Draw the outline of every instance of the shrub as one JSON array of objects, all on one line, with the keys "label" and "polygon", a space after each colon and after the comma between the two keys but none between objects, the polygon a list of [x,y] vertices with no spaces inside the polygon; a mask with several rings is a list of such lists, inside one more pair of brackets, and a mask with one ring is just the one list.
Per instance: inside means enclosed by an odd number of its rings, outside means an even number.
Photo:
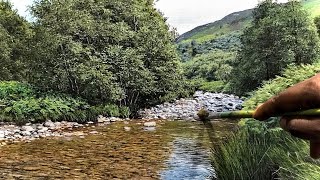
[{"label": "shrub", "polygon": [[56,93],[50,93],[46,95],[44,93],[36,92],[34,88],[27,84],[16,82],[6,82],[0,82],[0,121],[17,122],[15,123],[23,124],[29,122],[42,122],[49,119],[53,121],[60,121],[64,120],[69,121],[74,121],[82,123],[88,121],[95,121],[98,115],[121,117],[128,117],[130,113],[129,109],[125,107],[118,108],[120,107],[111,104],[105,105],[90,106],[87,102],[82,99],[69,97],[69,96]]},{"label": "shrub", "polygon": [[0,81],[0,99],[13,100],[15,100],[23,98],[30,97],[35,95],[35,91],[34,90],[30,85],[21,83],[16,81]]},{"label": "shrub", "polygon": [[129,108],[125,106],[121,106],[119,109],[120,115],[120,117],[125,118],[129,118],[129,117],[131,113]]}]

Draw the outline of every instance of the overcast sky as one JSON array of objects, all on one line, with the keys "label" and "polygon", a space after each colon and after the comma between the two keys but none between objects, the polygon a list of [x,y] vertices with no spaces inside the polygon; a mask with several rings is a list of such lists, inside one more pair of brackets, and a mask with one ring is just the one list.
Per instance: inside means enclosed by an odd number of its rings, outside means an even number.
[{"label": "overcast sky", "polygon": [[[260,0],[160,0],[156,3],[156,7],[162,11],[168,19],[168,23],[172,26],[177,28],[179,33],[181,34],[194,28],[197,26],[216,21],[231,13],[255,7]],[[17,9],[20,14],[25,17],[28,15],[27,10],[27,6],[31,4],[33,0],[9,0],[14,4],[14,8]],[[278,2],[284,2],[288,0],[278,0]]]}]

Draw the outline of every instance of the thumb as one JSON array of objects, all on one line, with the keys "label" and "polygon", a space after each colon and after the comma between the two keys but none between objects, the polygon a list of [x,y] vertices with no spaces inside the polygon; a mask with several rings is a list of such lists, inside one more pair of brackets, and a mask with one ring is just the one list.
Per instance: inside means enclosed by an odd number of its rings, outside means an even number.
[{"label": "thumb", "polygon": [[315,159],[316,159],[320,158],[320,142],[318,141],[312,141],[311,139],[310,144],[310,156]]}]

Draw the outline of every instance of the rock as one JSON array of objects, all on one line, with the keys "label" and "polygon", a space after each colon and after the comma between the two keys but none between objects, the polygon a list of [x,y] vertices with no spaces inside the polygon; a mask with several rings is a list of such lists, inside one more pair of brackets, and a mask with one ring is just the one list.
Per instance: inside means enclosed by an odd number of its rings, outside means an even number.
[{"label": "rock", "polygon": [[34,131],[34,128],[31,126],[22,126],[21,129],[23,131],[29,132]]},{"label": "rock", "polygon": [[21,134],[23,136],[31,136],[31,132],[29,131],[22,131]]},{"label": "rock", "polygon": [[74,132],[73,135],[78,136],[84,136],[86,134],[84,132],[80,131],[76,132]]},{"label": "rock", "polygon": [[5,138],[5,136],[6,132],[2,130],[0,132],[0,138]]},{"label": "rock", "polygon": [[102,123],[107,122],[107,118],[101,115],[99,115],[97,121],[98,123]]},{"label": "rock", "polygon": [[91,121],[90,121],[89,121],[86,123],[90,125],[95,123]]},{"label": "rock", "polygon": [[89,132],[89,134],[98,134],[98,132],[96,131],[93,131]]},{"label": "rock", "polygon": [[47,127],[43,127],[43,128],[38,130],[38,133],[44,133],[48,131],[50,129]]},{"label": "rock", "polygon": [[46,127],[52,128],[56,126],[55,125],[51,120],[47,120],[43,125]]},{"label": "rock", "polygon": [[115,117],[111,117],[110,119],[109,117],[110,122],[117,122],[118,120],[119,119]]},{"label": "rock", "polygon": [[156,126],[156,122],[145,122],[144,125],[146,127],[155,127]]},{"label": "rock", "polygon": [[131,129],[131,127],[124,127],[125,132],[126,131],[130,131]]}]

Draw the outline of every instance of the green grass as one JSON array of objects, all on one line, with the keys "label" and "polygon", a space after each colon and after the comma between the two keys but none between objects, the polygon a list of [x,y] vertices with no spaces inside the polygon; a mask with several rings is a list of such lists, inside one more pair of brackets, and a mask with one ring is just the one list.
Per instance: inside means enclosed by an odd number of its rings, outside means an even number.
[{"label": "green grass", "polygon": [[275,130],[258,133],[245,128],[237,132],[227,140],[228,141],[214,148],[213,153],[212,163],[215,169],[218,179],[225,180],[233,179],[244,180],[268,180],[272,179],[297,180],[305,180],[320,179],[320,161],[312,160],[309,156],[308,143],[291,136],[287,133],[279,129]]},{"label": "green grass", "polygon": [[[240,122],[241,129],[232,137],[226,142],[219,147],[215,148],[213,159],[213,164],[220,179],[239,179],[268,179],[276,177],[279,179],[293,179],[301,180],[320,179],[320,161],[311,159],[309,155],[309,147],[308,142],[293,137],[288,133],[278,127],[278,119],[274,118],[266,123],[262,123],[252,119],[245,119]],[[320,63],[318,62],[312,65],[292,66],[286,69],[281,76],[279,76],[272,80],[265,82],[263,86],[253,93],[249,99],[244,104],[245,110],[254,110],[258,105],[287,88],[312,76],[320,72]]]}]

